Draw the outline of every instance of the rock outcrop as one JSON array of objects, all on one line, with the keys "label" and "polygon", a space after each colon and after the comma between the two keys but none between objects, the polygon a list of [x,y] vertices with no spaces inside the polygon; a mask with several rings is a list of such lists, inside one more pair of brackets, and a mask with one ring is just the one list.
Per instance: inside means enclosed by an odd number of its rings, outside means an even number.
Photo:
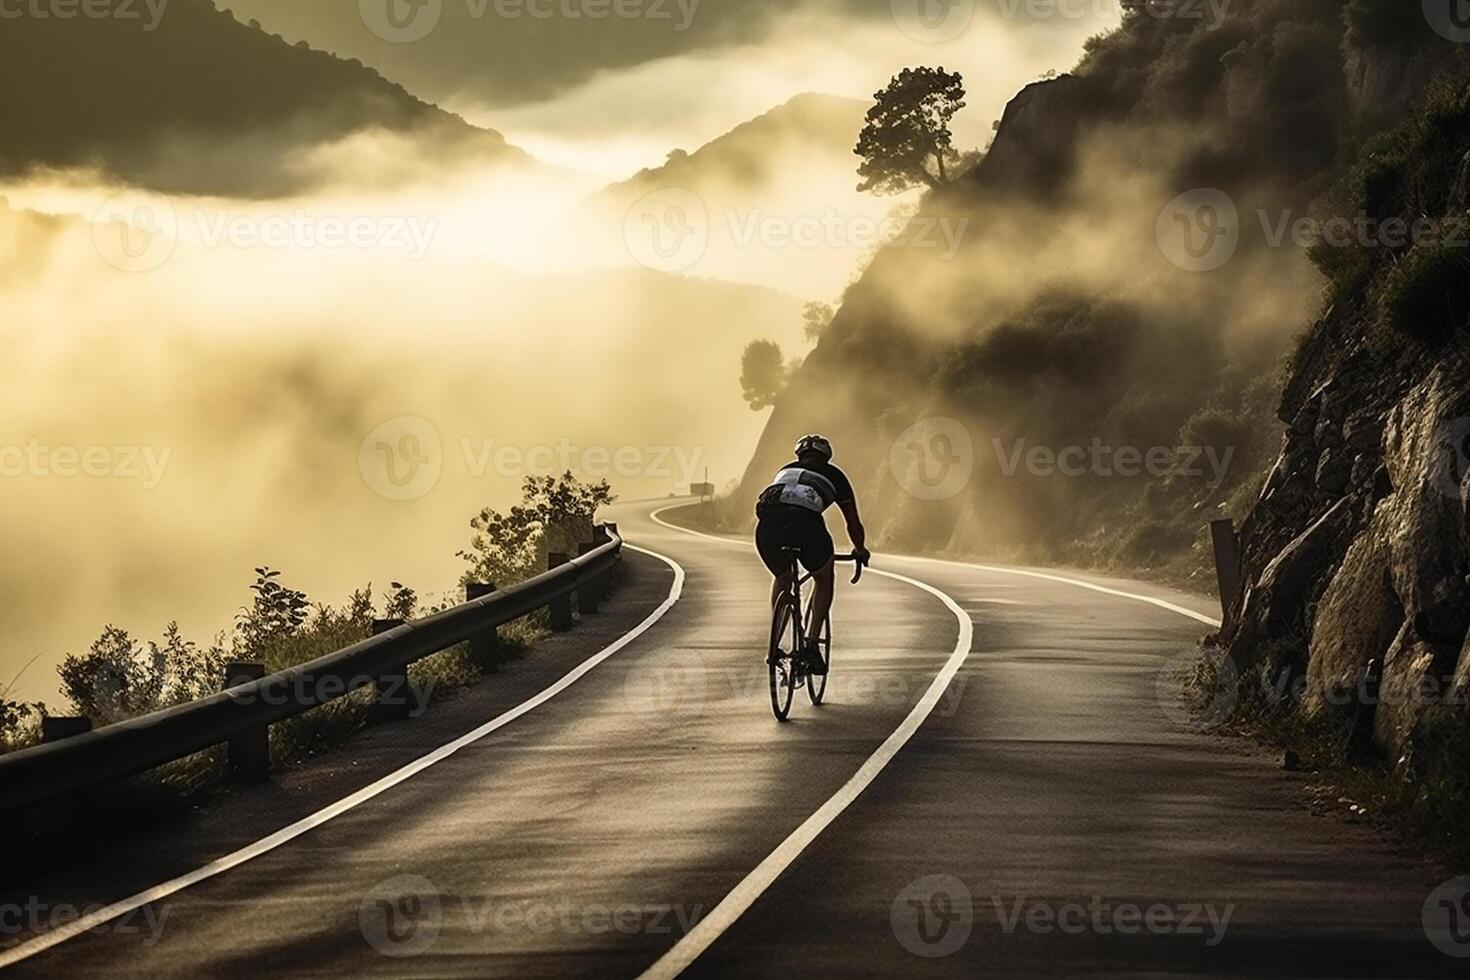
[{"label": "rock outcrop", "polygon": [[1278,458],[1241,532],[1247,588],[1222,635],[1238,670],[1263,662],[1268,646],[1295,646],[1307,682],[1300,706],[1310,717],[1345,709],[1370,718],[1373,740],[1394,760],[1409,761],[1428,717],[1461,716],[1470,694],[1470,333],[1470,267],[1464,177],[1470,138],[1470,72],[1434,83],[1417,115],[1370,152],[1348,183],[1374,219],[1434,217],[1438,235],[1411,245],[1361,242],[1352,269],[1336,280],[1337,302],[1306,336],[1285,387],[1278,418],[1286,425]]}]

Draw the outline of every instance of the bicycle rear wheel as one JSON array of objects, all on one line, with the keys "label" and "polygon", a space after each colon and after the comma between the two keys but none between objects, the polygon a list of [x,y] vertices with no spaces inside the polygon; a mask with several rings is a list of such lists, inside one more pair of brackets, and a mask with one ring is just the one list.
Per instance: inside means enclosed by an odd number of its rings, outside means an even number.
[{"label": "bicycle rear wheel", "polygon": [[768,658],[769,687],[772,711],[776,719],[783,722],[787,719],[797,682],[797,669],[795,657],[800,648],[800,625],[797,620],[795,605],[790,596],[782,594],[774,606]]},{"label": "bicycle rear wheel", "polygon": [[818,652],[827,667],[827,671],[819,675],[808,672],[806,676],[806,686],[809,699],[814,706],[822,704],[826,689],[831,666],[831,621],[830,613],[823,624],[818,643]]}]

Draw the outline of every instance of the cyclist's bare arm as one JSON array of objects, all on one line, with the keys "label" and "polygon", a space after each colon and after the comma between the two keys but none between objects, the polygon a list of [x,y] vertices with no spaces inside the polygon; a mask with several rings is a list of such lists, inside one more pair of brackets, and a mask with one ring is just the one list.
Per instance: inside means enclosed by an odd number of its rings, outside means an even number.
[{"label": "cyclist's bare arm", "polygon": [[858,553],[867,554],[865,543],[865,530],[859,515],[855,498],[841,502],[838,505],[846,522],[848,536],[854,547],[854,551]]}]

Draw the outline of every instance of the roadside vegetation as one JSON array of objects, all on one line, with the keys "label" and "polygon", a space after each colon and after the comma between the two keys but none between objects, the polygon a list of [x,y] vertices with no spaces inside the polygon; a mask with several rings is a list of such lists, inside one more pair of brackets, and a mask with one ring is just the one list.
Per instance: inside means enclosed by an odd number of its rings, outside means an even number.
[{"label": "roadside vegetation", "polygon": [[[96,728],[202,698],[220,690],[228,661],[262,662],[268,674],[302,664],[370,637],[375,618],[409,620],[442,611],[449,603],[424,604],[414,589],[396,581],[376,596],[371,583],[353,592],[339,605],[313,602],[304,592],[290,586],[279,569],[260,565],[231,629],[204,645],[185,639],[176,623],[169,623],[159,641],[141,642],[124,629],[110,623],[83,654],[69,654],[57,670],[66,714],[85,716]],[[503,588],[543,572],[548,552],[575,552],[578,543],[591,540],[596,509],[615,500],[606,481],[587,485],[570,475],[526,478],[521,503],[504,513],[486,507],[470,520],[471,540],[458,557],[466,564],[459,583],[492,582]],[[370,686],[271,726],[272,764],[288,767],[336,746],[371,723],[375,694]],[[444,697],[479,681],[499,664],[478,662],[464,643],[412,664],[408,681],[425,703]],[[221,782],[226,770],[223,746],[169,764],[133,781],[142,792],[188,801]],[[40,742],[42,719],[53,712],[45,703],[15,701],[0,687],[0,753]],[[533,645],[548,629],[544,612],[536,612],[499,629],[502,656],[515,657]]]}]

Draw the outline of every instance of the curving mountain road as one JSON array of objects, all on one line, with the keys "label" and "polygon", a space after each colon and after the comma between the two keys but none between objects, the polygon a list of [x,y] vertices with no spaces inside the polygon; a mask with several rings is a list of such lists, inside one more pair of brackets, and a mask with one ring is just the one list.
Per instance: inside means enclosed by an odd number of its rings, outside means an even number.
[{"label": "curving mountain road", "polygon": [[[1276,771],[1262,755],[1190,731],[1159,678],[1205,627],[1210,603],[1157,588],[1090,577],[882,556],[858,590],[839,589],[830,703],[814,710],[800,694],[788,725],[770,719],[761,654],[768,621],[767,576],[747,544],[695,535],[662,522],[659,501],[613,508],[626,539],[654,554],[629,557],[646,609],[609,613],[599,653],[564,661],[523,695],[551,690],[524,712],[469,732],[439,732],[425,719],[395,727],[383,751],[406,763],[451,743],[397,782],[343,786],[348,801],[266,848],[263,833],[200,849],[196,867],[228,859],[124,918],[43,949],[32,934],[0,954],[17,976],[364,976],[505,977],[821,974],[856,975],[1461,976],[1464,968],[1426,940],[1420,910],[1440,876],[1395,854],[1373,832],[1300,807],[1300,778]],[[102,857],[71,893],[114,902],[140,889],[139,856]]]}]

